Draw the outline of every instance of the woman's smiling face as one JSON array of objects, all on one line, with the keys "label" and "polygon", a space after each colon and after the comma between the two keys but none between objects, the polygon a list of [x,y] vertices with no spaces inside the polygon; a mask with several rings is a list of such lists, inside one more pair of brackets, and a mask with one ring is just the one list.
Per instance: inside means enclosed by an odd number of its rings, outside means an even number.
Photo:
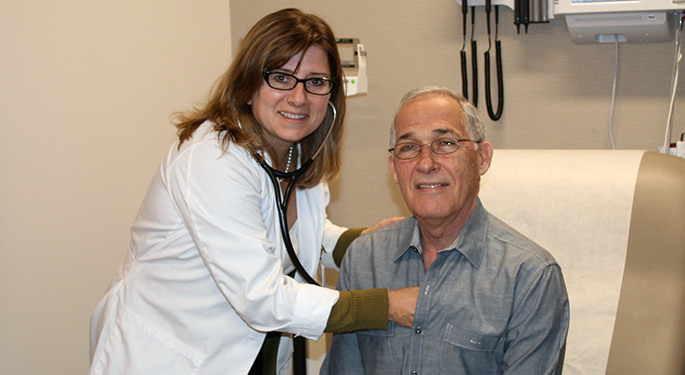
[{"label": "woman's smiling face", "polygon": [[[279,90],[271,88],[265,80],[249,102],[252,107],[253,114],[265,131],[267,140],[274,148],[278,154],[285,153],[292,144],[298,142],[316,130],[326,116],[330,94],[324,95],[316,95],[305,91],[304,84],[300,82],[291,90]],[[274,70],[291,74],[301,79],[316,77],[330,78],[329,60],[327,54],[321,47],[315,45],[295,55],[283,66]]]}]

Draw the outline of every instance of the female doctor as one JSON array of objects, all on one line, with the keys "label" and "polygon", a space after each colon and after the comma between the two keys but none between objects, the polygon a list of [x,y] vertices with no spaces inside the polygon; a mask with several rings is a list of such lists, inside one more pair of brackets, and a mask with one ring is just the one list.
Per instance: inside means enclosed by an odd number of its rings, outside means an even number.
[{"label": "female doctor", "polygon": [[[385,329],[389,320],[411,326],[418,290],[413,289],[340,292],[301,282],[300,276],[287,276],[295,268],[285,249],[275,194],[279,183],[273,184],[260,161],[279,171],[291,172],[319,153],[299,180],[287,206],[287,230],[300,261],[309,273],[315,272],[320,261],[335,268],[334,255],[339,261],[354,232],[328,222],[325,211],[329,198],[326,182],[338,174],[341,133],[345,109],[343,85],[344,79],[334,35],[327,24],[318,17],[288,8],[263,17],[245,36],[232,64],[214,87],[206,105],[177,116],[178,141],[173,145],[153,180],[132,227],[129,252],[107,294],[97,306],[91,321],[91,374],[248,374],[268,332],[278,331],[317,340],[324,331],[339,332],[363,329]],[[290,346],[284,337],[278,350],[277,373],[288,369]]]}]

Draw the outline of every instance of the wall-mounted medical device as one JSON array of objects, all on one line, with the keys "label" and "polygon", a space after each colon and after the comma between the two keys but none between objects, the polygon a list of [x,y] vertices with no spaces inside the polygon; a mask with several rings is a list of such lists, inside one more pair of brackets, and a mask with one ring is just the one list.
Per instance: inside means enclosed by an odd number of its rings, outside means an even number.
[{"label": "wall-mounted medical device", "polygon": [[669,12],[662,11],[658,12],[627,12],[605,13],[569,14],[565,16],[569,34],[573,41],[580,44],[589,43],[655,42],[672,40],[673,34],[673,16]]},{"label": "wall-mounted medical device", "polygon": [[[525,5],[524,9],[532,14],[535,7],[546,19],[565,19],[572,40],[577,43],[649,42],[667,41],[672,40],[674,32],[674,11],[685,9],[685,0],[543,0],[542,6],[537,0],[491,0],[493,5],[504,5],[514,10],[517,18],[517,8],[521,8],[522,1]],[[463,1],[469,6],[481,6],[485,5],[486,0],[456,0],[461,6]]]},{"label": "wall-mounted medical device", "polygon": [[613,13],[636,12],[652,12],[685,9],[685,1],[675,0],[551,0],[553,3],[553,11],[554,15],[580,14],[597,13]]},{"label": "wall-mounted medical device", "polygon": [[553,11],[556,17],[564,17],[572,40],[577,43],[649,42],[668,41],[673,38],[673,18],[672,11],[685,8],[685,2],[670,0],[553,0]]},{"label": "wall-mounted medical device", "polygon": [[455,0],[461,6],[473,7],[484,6],[488,3],[492,6],[506,6],[514,11],[514,24],[539,23],[547,22],[554,17],[552,5],[554,0],[469,0]]},{"label": "wall-mounted medical device", "polygon": [[[654,42],[675,40],[676,51],[674,57],[669,108],[663,146],[659,146],[659,152],[666,153],[672,148],[671,136],[680,62],[682,56],[681,37],[685,24],[685,0],[456,0],[462,9],[463,19],[463,40],[461,52],[462,76],[462,91],[467,99],[467,77],[465,73],[465,60],[467,12],[471,10],[471,34],[473,70],[475,78],[477,57],[475,53],[476,45],[473,34],[475,6],[484,6],[487,19],[488,36],[490,40],[490,28],[489,9],[494,6],[497,25],[497,6],[505,6],[514,10],[514,23],[518,31],[523,24],[527,33],[529,23],[544,22],[556,18],[564,18],[571,38],[576,43],[615,43],[616,57],[615,70],[609,124],[609,137],[613,148],[615,148],[612,129],[614,107],[618,77],[619,43],[628,42]],[[681,148],[681,153],[685,153],[685,136],[681,135],[681,140],[674,146]],[[538,16],[538,20],[531,20],[532,15]],[[476,90],[473,96],[477,99]]]},{"label": "wall-mounted medical device", "polygon": [[366,69],[366,52],[363,45],[358,38],[340,38],[336,40],[341,60],[341,62],[345,75],[345,90],[346,96],[351,96],[365,94],[368,92],[368,83]]}]

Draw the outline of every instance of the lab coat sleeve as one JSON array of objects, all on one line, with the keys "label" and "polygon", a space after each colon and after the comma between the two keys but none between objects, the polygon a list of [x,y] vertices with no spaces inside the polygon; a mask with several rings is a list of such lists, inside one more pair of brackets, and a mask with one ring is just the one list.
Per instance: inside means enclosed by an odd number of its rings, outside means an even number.
[{"label": "lab coat sleeve", "polygon": [[267,239],[269,231],[278,230],[276,226],[264,219],[268,213],[263,194],[269,183],[257,164],[246,151],[232,144],[224,154],[215,139],[193,144],[168,166],[167,185],[198,251],[217,286],[230,305],[245,322],[255,330],[288,332],[317,340],[324,330],[331,307],[337,301],[338,293],[332,290],[299,283],[284,275],[280,257],[275,254],[276,245]]}]

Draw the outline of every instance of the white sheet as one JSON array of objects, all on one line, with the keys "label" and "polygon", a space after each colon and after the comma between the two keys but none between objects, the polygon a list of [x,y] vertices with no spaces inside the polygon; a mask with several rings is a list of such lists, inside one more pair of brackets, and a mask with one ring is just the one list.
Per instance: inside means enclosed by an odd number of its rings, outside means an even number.
[{"label": "white sheet", "polygon": [[638,169],[644,150],[495,150],[491,167],[482,180],[480,196],[485,208],[551,252],[562,267],[569,293],[571,318],[564,369],[564,375],[596,375],[605,373],[618,302],[626,255],[633,196]]}]

